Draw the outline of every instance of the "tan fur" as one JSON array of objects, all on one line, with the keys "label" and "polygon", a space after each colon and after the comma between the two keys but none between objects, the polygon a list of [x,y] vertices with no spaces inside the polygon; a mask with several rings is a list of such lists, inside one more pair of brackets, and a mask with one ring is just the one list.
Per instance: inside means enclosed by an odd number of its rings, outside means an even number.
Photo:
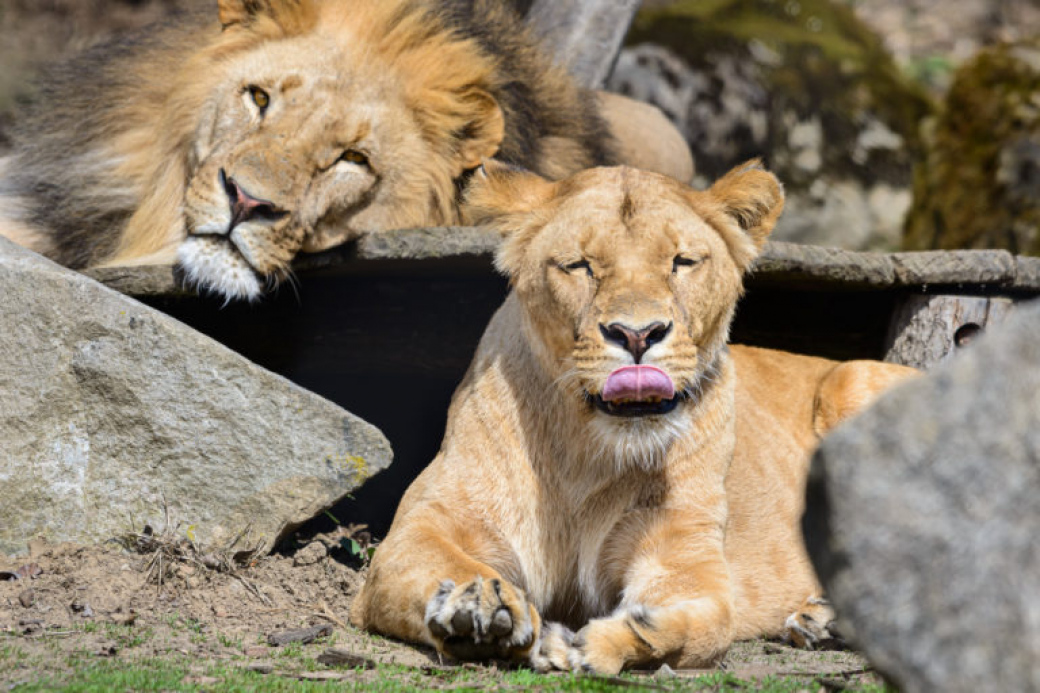
[{"label": "tan fur", "polygon": [[[485,0],[219,0],[216,13],[192,14],[121,45],[102,47],[61,67],[20,129],[6,180],[0,180],[0,232],[75,268],[178,261],[188,281],[231,298],[257,299],[267,284],[286,278],[294,255],[340,244],[368,231],[459,223],[458,193],[474,169],[491,157],[555,178],[621,159],[603,114],[616,124],[633,107],[621,98],[600,98],[583,90],[552,62],[505,2]],[[645,132],[626,132],[622,151],[637,163],[684,175],[683,152],[662,157]],[[265,213],[236,218],[232,208],[239,191],[258,201]],[[652,119],[652,108],[643,106],[638,117]],[[261,89],[264,106],[251,96]],[[680,137],[671,127],[666,138]]]},{"label": "tan fur", "polygon": [[[503,114],[489,92],[495,81],[495,61],[447,32],[432,31],[423,12],[401,13],[401,2],[288,2],[274,0],[265,14],[249,15],[238,2],[221,2],[223,31],[194,53],[170,83],[162,114],[143,113],[140,121],[163,124],[157,143],[148,142],[144,131],[128,131],[114,146],[126,176],[152,181],[106,265],[127,264],[142,256],[171,261],[176,248],[189,276],[230,295],[256,296],[260,288],[253,275],[283,277],[296,252],[322,250],[368,230],[448,223],[454,220],[454,179],[497,152],[504,135]],[[251,195],[290,213],[279,220],[253,219],[235,228],[232,250],[223,236],[230,218],[228,197],[218,179],[222,170]],[[242,93],[247,85],[261,86],[272,101],[264,114]],[[347,149],[363,152],[371,166],[337,162]],[[191,142],[192,156],[184,157],[185,142]],[[470,135],[462,141],[453,135],[464,130]],[[186,221],[189,245],[182,246]],[[349,70],[350,78],[342,79],[336,72]],[[228,90],[228,81],[242,85]]]},{"label": "tan fur", "polygon": [[[17,198],[0,199],[0,236],[27,248],[32,248],[39,252],[46,254],[52,247],[50,239],[38,229],[29,224],[16,221],[20,212]],[[0,161],[0,175],[2,175],[2,161]]]},{"label": "tan fur", "polygon": [[[411,641],[427,643],[456,658],[511,656],[541,668],[583,669],[607,673],[653,662],[702,667],[720,658],[735,638],[783,634],[789,615],[811,604],[819,589],[803,547],[799,526],[808,458],[820,431],[867,402],[865,397],[913,374],[911,369],[873,362],[848,364],[768,350],[725,345],[729,326],[742,286],[741,278],[767,238],[782,208],[783,194],[776,179],[753,163],[735,170],[703,193],[654,174],[623,168],[589,170],[556,184],[522,173],[494,170],[470,191],[469,219],[490,223],[505,236],[497,261],[514,289],[485,332],[470,370],[454,396],[441,452],[408,490],[351,612],[356,625]],[[666,371],[685,398],[670,412],[627,418],[610,415],[594,403],[613,369],[634,363],[636,355],[606,337],[605,325],[671,324],[669,332],[637,358]],[[471,598],[496,583],[512,600]]]},{"label": "tan fur", "polygon": [[612,133],[618,141],[620,161],[632,167],[664,174],[683,182],[692,182],[695,172],[692,154],[684,137],[658,107],[611,92],[598,92],[601,111],[606,119]]}]

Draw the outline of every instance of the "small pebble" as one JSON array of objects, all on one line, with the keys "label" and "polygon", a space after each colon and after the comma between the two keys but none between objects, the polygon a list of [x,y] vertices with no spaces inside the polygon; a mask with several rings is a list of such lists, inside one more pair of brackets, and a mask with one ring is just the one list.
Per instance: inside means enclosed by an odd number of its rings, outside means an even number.
[{"label": "small pebble", "polygon": [[654,677],[658,679],[672,679],[677,677],[676,672],[667,664],[662,664],[660,668],[655,672]]}]

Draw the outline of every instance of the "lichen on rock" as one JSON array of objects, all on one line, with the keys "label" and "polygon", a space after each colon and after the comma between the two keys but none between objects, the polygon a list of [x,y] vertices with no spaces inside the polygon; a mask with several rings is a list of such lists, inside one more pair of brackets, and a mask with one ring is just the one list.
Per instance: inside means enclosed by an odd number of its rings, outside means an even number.
[{"label": "lichen on rock", "polygon": [[660,106],[685,134],[693,151],[699,177],[709,181],[742,160],[760,155],[786,184],[790,205],[776,232],[779,239],[829,244],[858,249],[892,249],[899,246],[904,213],[909,205],[913,160],[920,150],[918,125],[934,106],[923,90],[902,76],[880,39],[847,7],[829,0],[684,0],[648,5],[637,17],[628,38],[631,47],[622,54],[609,87]]},{"label": "lichen on rock", "polygon": [[912,249],[1001,248],[1017,254],[1040,255],[1040,38],[1012,44],[1002,44],[982,51],[957,72],[942,111],[928,132],[926,154],[915,174],[914,203],[906,225],[905,248]]}]

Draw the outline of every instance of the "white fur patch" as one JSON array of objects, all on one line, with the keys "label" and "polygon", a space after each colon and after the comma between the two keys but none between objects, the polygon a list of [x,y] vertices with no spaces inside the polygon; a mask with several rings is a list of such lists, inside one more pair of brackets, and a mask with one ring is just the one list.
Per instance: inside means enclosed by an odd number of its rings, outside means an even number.
[{"label": "white fur patch", "polygon": [[185,273],[186,279],[190,285],[204,289],[224,297],[228,301],[235,299],[258,300],[262,294],[262,288],[260,280],[256,273],[248,263],[221,239],[190,237],[179,246],[177,254],[179,264]]},{"label": "white fur patch", "polygon": [[618,473],[633,466],[647,471],[661,465],[670,446],[687,432],[689,425],[688,419],[681,415],[681,408],[666,415],[634,418],[614,417],[599,411],[590,424],[592,443],[589,453],[594,458],[612,460]]},{"label": "white fur patch", "polygon": [[196,223],[192,229],[193,235],[211,235],[224,236],[227,234],[227,230],[229,223],[229,219],[212,219],[201,223]]}]

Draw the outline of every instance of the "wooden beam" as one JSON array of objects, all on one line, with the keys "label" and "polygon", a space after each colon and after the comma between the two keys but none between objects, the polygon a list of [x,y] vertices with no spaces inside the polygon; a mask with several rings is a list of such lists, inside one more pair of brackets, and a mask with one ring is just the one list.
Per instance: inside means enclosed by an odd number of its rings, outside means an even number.
[{"label": "wooden beam", "polygon": [[998,297],[943,295],[909,295],[896,307],[889,330],[885,360],[924,369],[929,368],[950,358],[988,329],[1003,322],[1013,309],[1014,301],[1008,298]]},{"label": "wooden beam", "polygon": [[612,70],[626,33],[640,5],[640,0],[534,0],[527,16],[528,23],[551,50],[557,63],[566,68],[583,86],[593,89],[601,88]]}]

